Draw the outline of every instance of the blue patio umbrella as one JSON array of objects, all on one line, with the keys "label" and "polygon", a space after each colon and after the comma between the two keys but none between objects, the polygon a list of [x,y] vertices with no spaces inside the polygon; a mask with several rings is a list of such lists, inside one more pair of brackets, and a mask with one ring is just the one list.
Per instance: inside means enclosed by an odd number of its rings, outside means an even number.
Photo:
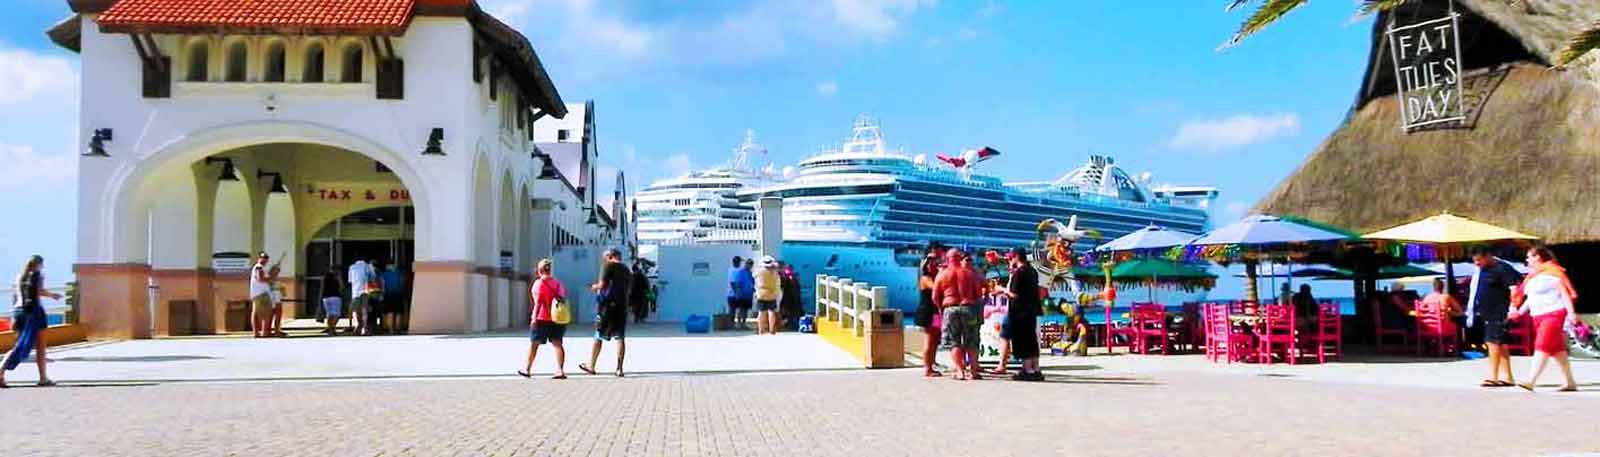
[{"label": "blue patio umbrella", "polygon": [[[1355,239],[1351,234],[1344,233],[1295,220],[1266,215],[1251,215],[1233,224],[1216,229],[1199,237],[1190,243],[1191,246],[1226,245],[1235,245],[1247,247],[1268,247],[1302,243],[1334,242]],[[1246,273],[1248,277],[1247,298],[1252,301],[1259,300],[1255,285],[1255,277],[1254,262],[1247,262]]]},{"label": "blue patio umbrella", "polygon": [[1143,251],[1169,249],[1175,247],[1186,245],[1197,237],[1196,235],[1169,229],[1160,226],[1150,225],[1095,247],[1093,251],[1102,252]]}]

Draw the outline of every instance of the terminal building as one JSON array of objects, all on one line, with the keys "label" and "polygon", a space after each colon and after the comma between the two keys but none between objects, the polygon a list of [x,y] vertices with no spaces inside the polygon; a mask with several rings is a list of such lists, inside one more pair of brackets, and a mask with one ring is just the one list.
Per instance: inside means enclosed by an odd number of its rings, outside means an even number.
[{"label": "terminal building", "polygon": [[351,0],[308,2],[261,2],[249,0],[68,0],[74,14],[49,31],[50,39],[82,56],[76,274],[80,292],[79,318],[93,338],[128,338],[244,330],[240,304],[247,299],[248,256],[265,251],[281,264],[288,291],[287,317],[310,317],[324,271],[343,269],[360,257],[412,274],[408,327],[413,333],[454,333],[526,325],[528,284],[535,262],[564,248],[596,249],[625,242],[617,205],[608,210],[596,201],[593,103],[565,105],[527,38],[482,10],[474,0]]}]

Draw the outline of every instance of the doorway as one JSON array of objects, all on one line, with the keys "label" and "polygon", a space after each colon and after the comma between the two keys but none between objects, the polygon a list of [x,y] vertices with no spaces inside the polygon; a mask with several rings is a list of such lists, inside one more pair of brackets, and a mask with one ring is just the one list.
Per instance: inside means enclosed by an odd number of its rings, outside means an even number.
[{"label": "doorway", "polygon": [[414,234],[415,214],[414,208],[409,206],[393,206],[368,209],[342,217],[319,230],[313,240],[308,243],[305,250],[307,273],[304,286],[305,296],[296,313],[302,317],[314,316],[318,310],[312,306],[320,306],[320,297],[323,289],[322,276],[331,270],[344,279],[349,266],[359,259],[366,259],[376,267],[381,266],[387,269],[398,269],[406,278],[407,285],[399,295],[402,302],[410,304],[409,273],[414,262],[415,250]]}]

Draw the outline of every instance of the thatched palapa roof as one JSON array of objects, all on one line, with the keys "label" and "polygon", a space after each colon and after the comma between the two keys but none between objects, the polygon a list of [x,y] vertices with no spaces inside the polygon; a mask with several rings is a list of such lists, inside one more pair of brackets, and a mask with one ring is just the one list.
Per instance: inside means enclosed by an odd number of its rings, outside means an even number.
[{"label": "thatched palapa roof", "polygon": [[[1600,19],[1600,0],[1526,0],[1526,6],[1502,0],[1458,0],[1457,10],[1463,14],[1461,37],[1469,118],[1464,126],[1405,132],[1401,130],[1391,61],[1381,39],[1390,14],[1379,15],[1374,29],[1371,61],[1348,119],[1307,158],[1306,162],[1256,206],[1259,212],[1302,216],[1364,231],[1378,230],[1446,211],[1542,237],[1553,243],[1600,240],[1600,58],[1592,53],[1561,72],[1548,67],[1571,34]],[[1443,16],[1446,2],[1430,0],[1392,13],[1396,22],[1409,23]]]}]

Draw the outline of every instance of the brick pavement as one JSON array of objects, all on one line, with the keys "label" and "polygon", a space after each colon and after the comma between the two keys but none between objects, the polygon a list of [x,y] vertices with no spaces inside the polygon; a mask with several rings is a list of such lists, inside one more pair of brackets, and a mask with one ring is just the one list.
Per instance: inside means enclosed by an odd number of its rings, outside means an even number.
[{"label": "brick pavement", "polygon": [[642,374],[623,379],[579,376],[567,381],[504,379],[377,380],[305,382],[217,382],[98,387],[18,388],[0,392],[0,439],[7,443],[6,455],[298,455],[448,456],[579,455],[583,456],[974,455],[1396,455],[1509,456],[1600,451],[1600,430],[1594,426],[1600,400],[1594,396],[1313,382],[1291,378],[1195,372],[1110,374],[1086,365],[1056,367],[1049,383],[973,382],[922,379],[917,370],[697,375]]}]

